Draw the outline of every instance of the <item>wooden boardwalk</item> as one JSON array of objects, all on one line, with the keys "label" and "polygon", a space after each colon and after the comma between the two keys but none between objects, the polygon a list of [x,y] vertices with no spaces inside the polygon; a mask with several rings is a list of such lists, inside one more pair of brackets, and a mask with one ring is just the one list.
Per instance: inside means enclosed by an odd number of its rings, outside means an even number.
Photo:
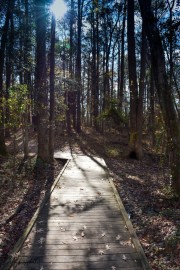
[{"label": "wooden boardwalk", "polygon": [[123,270],[135,270],[150,269],[142,249],[132,229],[132,226],[125,212],[121,202],[111,181],[108,176],[106,165],[103,159],[79,155],[73,155],[66,168],[61,176],[58,180],[49,198],[45,203],[38,216],[29,234],[18,253],[18,260],[12,269],[22,270],[92,270],[98,269],[105,270]]}]

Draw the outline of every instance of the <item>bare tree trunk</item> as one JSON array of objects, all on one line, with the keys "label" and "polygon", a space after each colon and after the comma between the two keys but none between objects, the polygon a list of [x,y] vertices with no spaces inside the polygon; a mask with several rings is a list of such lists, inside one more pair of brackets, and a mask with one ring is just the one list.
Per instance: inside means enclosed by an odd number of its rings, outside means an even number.
[{"label": "bare tree trunk", "polygon": [[98,115],[98,104],[99,102],[98,97],[99,93],[98,72],[97,59],[98,41],[98,34],[97,36],[98,30],[98,12],[95,12],[96,9],[98,5],[98,2],[93,1],[93,9],[91,26],[92,28],[92,66],[91,73],[92,79],[91,77],[92,85],[91,84],[92,92],[92,118],[93,124],[96,130],[98,130],[98,123],[97,119]]},{"label": "bare tree trunk", "polygon": [[[6,51],[6,94],[6,100],[8,100],[9,96],[9,89],[11,85],[12,74],[13,72],[14,48],[14,22],[13,15],[11,12],[10,19],[10,28],[8,41],[8,45]],[[7,124],[9,123],[9,109],[8,105],[5,112],[5,138],[10,137],[10,131],[8,127],[6,125]]]},{"label": "bare tree trunk", "polygon": [[7,11],[5,20],[4,25],[2,30],[2,34],[0,48],[0,153],[1,155],[5,155],[7,154],[5,142],[4,123],[4,116],[3,99],[4,95],[3,90],[3,74],[5,58],[5,51],[7,40],[8,31],[9,27],[9,23],[11,16],[12,11],[13,13],[13,2],[15,1],[9,0],[7,4]]},{"label": "bare tree trunk", "polygon": [[149,120],[150,124],[149,131],[150,132],[152,147],[154,147],[156,142],[155,137],[155,92],[154,79],[153,75],[152,66],[151,66],[150,83],[150,122]]},{"label": "bare tree trunk", "polygon": [[78,0],[78,38],[77,51],[76,68],[76,78],[78,82],[77,100],[77,111],[76,128],[77,132],[80,133],[81,131],[81,92],[82,88],[81,83],[81,37],[82,19],[82,10],[84,1],[80,2],[82,1]]},{"label": "bare tree trunk", "polygon": [[121,61],[120,66],[121,64],[120,69],[120,81],[119,98],[119,107],[121,111],[122,109],[122,107],[124,95],[124,56],[125,46],[124,42],[125,43],[124,39],[125,35],[125,30],[126,14],[126,2],[125,0],[124,6],[123,23],[122,27],[121,42]]},{"label": "bare tree trunk", "polygon": [[[31,45],[30,35],[29,16],[29,4],[28,0],[24,0],[25,10],[25,17],[24,38],[24,64],[25,68],[24,75],[24,82],[27,86],[27,88],[29,92],[29,97],[30,95],[30,85],[31,81],[30,66],[29,62]],[[30,105],[29,105],[26,110],[24,117],[24,140],[24,157],[25,159],[28,157],[29,151],[29,144],[28,146],[29,140],[29,132],[30,114]]]},{"label": "bare tree trunk", "polygon": [[54,87],[54,82],[55,58],[55,30],[56,24],[54,15],[52,15],[51,30],[51,39],[50,58],[50,119],[49,138],[49,150],[50,160],[53,161],[54,155],[54,146],[55,128],[55,106]]},{"label": "bare tree trunk", "polygon": [[36,8],[36,82],[37,100],[38,122],[38,158],[44,161],[49,162],[49,144],[48,127],[49,123],[48,114],[48,97],[46,81],[46,30],[45,5],[44,1],[39,0],[35,0]]},{"label": "bare tree trunk", "polygon": [[139,84],[139,93],[138,104],[137,121],[137,125],[138,139],[137,142],[138,154],[141,158],[143,156],[142,141],[143,122],[143,105],[144,97],[145,83],[146,69],[146,65],[147,47],[146,36],[144,26],[144,24],[142,24],[142,29],[141,48],[141,66]]},{"label": "bare tree trunk", "polygon": [[139,148],[137,148],[138,142],[138,136],[139,136],[137,128],[137,123],[138,103],[138,90],[137,83],[136,66],[135,47],[134,26],[134,0],[128,0],[128,22],[127,26],[128,34],[128,63],[129,79],[130,99],[130,132],[129,151],[128,156],[132,158],[140,158],[142,153],[138,152]]}]

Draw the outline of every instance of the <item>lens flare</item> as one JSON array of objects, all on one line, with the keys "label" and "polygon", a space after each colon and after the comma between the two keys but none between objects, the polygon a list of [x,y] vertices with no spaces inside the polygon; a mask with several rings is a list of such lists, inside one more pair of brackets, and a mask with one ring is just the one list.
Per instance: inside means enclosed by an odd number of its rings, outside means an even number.
[{"label": "lens flare", "polygon": [[53,4],[51,5],[50,10],[54,15],[57,18],[55,19],[60,19],[64,16],[67,11],[67,7],[64,2],[63,0],[54,0]]}]

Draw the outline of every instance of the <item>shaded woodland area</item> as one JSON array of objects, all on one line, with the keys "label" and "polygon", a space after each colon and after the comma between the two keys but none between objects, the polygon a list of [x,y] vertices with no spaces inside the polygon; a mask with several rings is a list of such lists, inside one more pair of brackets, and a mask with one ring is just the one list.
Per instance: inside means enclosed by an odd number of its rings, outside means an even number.
[{"label": "shaded woodland area", "polygon": [[[106,161],[122,199],[136,229],[141,242],[153,269],[179,269],[180,263],[177,255],[180,250],[179,239],[180,235],[179,228],[180,162],[180,61],[179,57],[180,47],[180,2],[176,0],[109,0],[66,0],[67,11],[62,19],[56,19],[49,9],[53,0],[1,0],[0,14],[0,183],[2,194],[0,201],[2,218],[0,240],[0,254],[2,262],[10,251],[30,219],[43,195],[52,183],[62,164],[54,160],[54,151],[58,149],[75,152],[102,156]],[[150,225],[161,232],[155,237],[146,233],[145,228]],[[17,224],[22,218],[20,214],[22,209],[27,211],[22,225],[16,229]],[[33,199],[34,204],[29,210],[24,207]],[[22,208],[18,208],[24,198],[26,198]],[[161,227],[165,228],[162,234]],[[134,193],[137,200],[132,197]],[[149,242],[152,236],[152,244]]]}]

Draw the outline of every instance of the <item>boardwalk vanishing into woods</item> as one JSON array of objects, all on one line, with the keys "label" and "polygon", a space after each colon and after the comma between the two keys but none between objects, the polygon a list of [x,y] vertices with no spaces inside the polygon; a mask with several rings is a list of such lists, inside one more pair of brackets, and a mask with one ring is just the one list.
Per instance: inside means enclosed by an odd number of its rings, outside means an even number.
[{"label": "boardwalk vanishing into woods", "polygon": [[[135,270],[150,269],[146,258],[130,222],[117,192],[110,177],[104,160],[100,158],[81,155],[71,155],[67,162],[63,171],[56,180],[54,187],[38,213],[34,217],[25,233],[16,246],[14,253],[18,256],[12,263],[12,259],[8,261],[4,268],[10,269],[23,270],[76,270],[91,270],[100,269],[104,270],[108,269],[117,270],[123,269],[130,270]],[[62,158],[61,154],[56,153],[56,158]]]}]

